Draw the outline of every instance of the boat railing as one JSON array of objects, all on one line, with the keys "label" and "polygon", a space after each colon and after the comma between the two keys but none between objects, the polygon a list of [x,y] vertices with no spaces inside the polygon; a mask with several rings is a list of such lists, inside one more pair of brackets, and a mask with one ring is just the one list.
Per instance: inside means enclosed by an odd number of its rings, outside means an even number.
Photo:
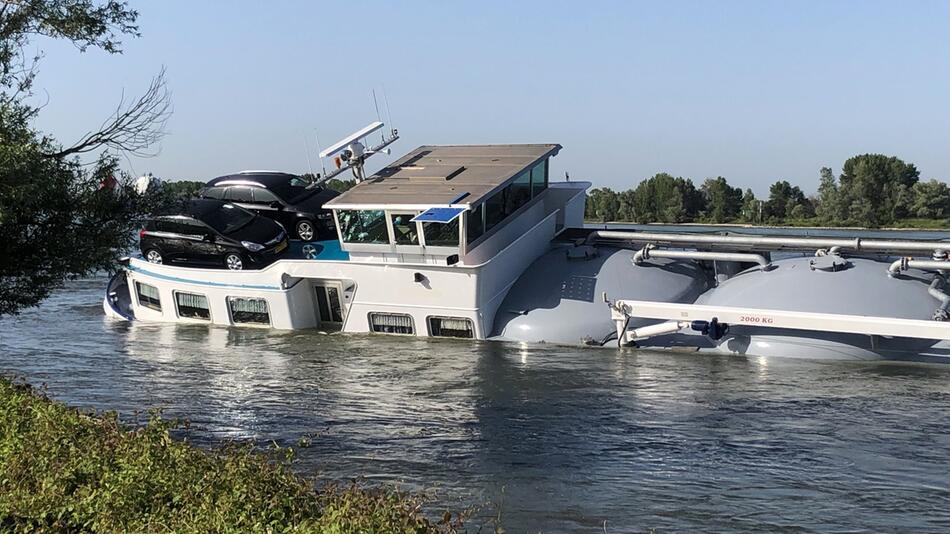
[{"label": "boat railing", "polygon": [[841,251],[885,253],[896,254],[928,255],[945,258],[950,248],[950,241],[924,240],[887,240],[864,238],[834,238],[779,236],[714,235],[690,233],[647,232],[615,230],[594,230],[586,237],[586,244],[593,244],[599,241],[621,241],[633,243],[688,247],[697,247],[722,250],[781,251],[815,251],[834,248]]}]

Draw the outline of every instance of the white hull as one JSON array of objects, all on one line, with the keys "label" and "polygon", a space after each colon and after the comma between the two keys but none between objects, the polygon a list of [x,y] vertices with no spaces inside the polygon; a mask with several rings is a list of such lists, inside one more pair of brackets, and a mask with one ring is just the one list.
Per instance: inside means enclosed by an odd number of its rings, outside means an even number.
[{"label": "white hull", "polygon": [[[485,339],[490,336],[496,311],[511,286],[531,263],[545,252],[568,216],[576,223],[582,218],[585,182],[551,186],[550,196],[562,201],[556,205],[539,202],[529,208],[520,218],[493,237],[501,246],[484,245],[455,265],[407,262],[400,258],[357,257],[338,261],[296,259],[279,260],[261,270],[234,271],[153,264],[138,258],[129,259],[126,271],[134,319],[142,321],[191,323],[271,327],[284,330],[319,328],[354,333],[373,332],[370,314],[394,314],[411,317],[413,335],[432,336],[430,321],[435,317],[471,321],[473,339]],[[268,320],[254,323],[237,320],[228,299],[260,299],[266,302]],[[207,316],[198,318],[181,312],[176,294],[198,295],[207,299]],[[338,322],[333,316],[321,317],[321,298],[330,287],[340,296]],[[144,284],[156,289],[158,304],[144,302],[136,284]],[[109,304],[107,297],[104,303],[107,315],[122,318]]]}]

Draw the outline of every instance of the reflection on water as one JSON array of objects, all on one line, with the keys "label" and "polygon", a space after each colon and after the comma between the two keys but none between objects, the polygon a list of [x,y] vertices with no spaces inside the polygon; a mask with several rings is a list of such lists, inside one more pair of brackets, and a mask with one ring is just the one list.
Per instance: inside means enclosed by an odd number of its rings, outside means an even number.
[{"label": "reflection on water", "polygon": [[938,531],[950,528],[950,434],[945,421],[950,402],[950,366],[873,363],[820,363],[672,353],[560,348],[373,336],[356,336],[213,327],[114,323],[103,318],[99,302],[105,279],[76,281],[40,308],[0,322],[0,369],[49,385],[51,395],[76,405],[131,412],[154,406],[193,421],[187,438],[206,445],[233,438],[294,445],[301,437],[312,436],[313,446],[300,450],[298,469],[304,473],[343,479],[358,475],[432,493],[443,506],[458,508],[468,503],[487,504],[478,521],[497,514],[509,531],[602,530],[606,520],[608,532],[655,530],[807,530]]}]

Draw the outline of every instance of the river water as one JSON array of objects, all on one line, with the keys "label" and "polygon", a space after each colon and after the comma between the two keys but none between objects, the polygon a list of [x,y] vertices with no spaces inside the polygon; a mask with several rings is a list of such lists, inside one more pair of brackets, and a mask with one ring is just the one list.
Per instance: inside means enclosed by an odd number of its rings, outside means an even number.
[{"label": "river water", "polygon": [[134,411],[157,406],[192,423],[185,437],[204,446],[237,439],[293,445],[305,437],[313,443],[299,451],[297,471],[331,480],[357,476],[431,494],[434,511],[480,505],[472,525],[503,526],[508,532],[753,531],[949,531],[950,522],[950,365],[879,363],[836,363],[607,349],[580,349],[372,336],[329,335],[218,327],[115,323],[104,318],[100,305],[105,277],[72,282],[37,309],[0,321],[0,371],[47,385],[50,395],[73,405],[119,412],[130,419]]}]

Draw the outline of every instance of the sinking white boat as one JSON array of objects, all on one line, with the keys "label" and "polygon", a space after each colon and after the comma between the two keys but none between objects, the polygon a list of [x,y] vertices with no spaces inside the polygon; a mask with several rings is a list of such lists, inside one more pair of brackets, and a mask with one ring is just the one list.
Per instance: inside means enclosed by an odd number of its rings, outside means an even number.
[{"label": "sinking white boat", "polygon": [[361,183],[325,205],[333,211],[338,240],[296,246],[295,254],[256,271],[236,271],[161,265],[132,257],[111,281],[104,300],[106,315],[123,320],[171,322],[370,333],[600,346],[638,346],[770,356],[855,359],[950,359],[950,299],[943,289],[950,241],[885,240],[591,230],[582,228],[587,182],[551,181],[551,160],[562,148],[557,144],[421,146],[369,177],[362,172],[365,159],[396,138],[366,150],[360,140],[382,126],[361,131],[331,148],[342,155],[340,172],[350,169]]}]

